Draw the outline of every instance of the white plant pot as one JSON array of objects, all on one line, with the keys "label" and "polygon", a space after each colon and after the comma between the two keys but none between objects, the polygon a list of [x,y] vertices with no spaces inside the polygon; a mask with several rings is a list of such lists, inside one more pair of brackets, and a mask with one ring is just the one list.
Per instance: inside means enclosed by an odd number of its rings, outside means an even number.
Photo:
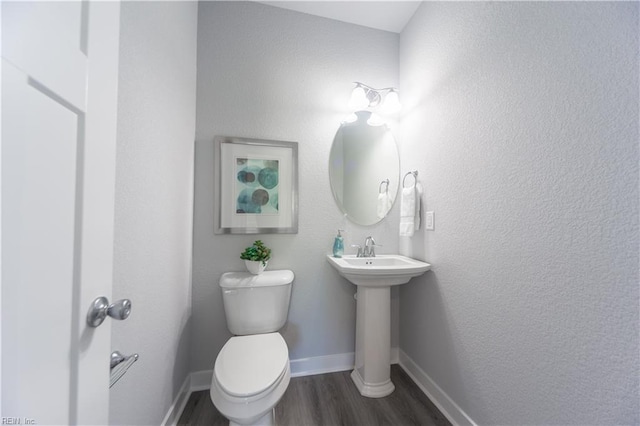
[{"label": "white plant pot", "polygon": [[257,261],[245,260],[245,265],[248,271],[252,274],[257,275],[262,273],[265,269],[268,263],[268,261],[263,262],[261,261]]}]

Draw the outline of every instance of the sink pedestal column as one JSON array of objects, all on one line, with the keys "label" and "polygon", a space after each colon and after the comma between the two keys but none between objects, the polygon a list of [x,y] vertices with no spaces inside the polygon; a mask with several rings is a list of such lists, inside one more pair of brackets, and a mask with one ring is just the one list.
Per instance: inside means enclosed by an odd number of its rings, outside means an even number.
[{"label": "sink pedestal column", "polygon": [[430,264],[399,255],[381,255],[377,257],[362,258],[355,255],[349,255],[338,258],[327,255],[328,262],[345,278],[357,286],[356,346],[355,369],[351,376],[361,395],[374,398],[384,397],[392,393],[395,388],[390,379],[391,343],[390,336],[391,286],[406,284],[411,278],[419,276],[430,269]]},{"label": "sink pedestal column", "polygon": [[355,360],[355,370],[350,374],[361,395],[374,398],[384,397],[392,393],[396,389],[390,379],[390,352],[391,348],[390,333],[390,286],[370,287],[359,285],[357,289],[356,347]]}]

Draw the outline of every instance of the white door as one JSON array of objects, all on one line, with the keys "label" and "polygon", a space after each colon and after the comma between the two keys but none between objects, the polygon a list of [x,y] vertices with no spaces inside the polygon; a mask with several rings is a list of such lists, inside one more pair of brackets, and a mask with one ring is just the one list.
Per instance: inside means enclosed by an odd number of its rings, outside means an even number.
[{"label": "white door", "polygon": [[95,328],[87,327],[85,317],[92,300],[99,296],[111,297],[112,274],[119,13],[119,2],[60,2],[2,1],[2,130],[1,161],[2,245],[1,268],[2,303],[1,414],[3,423],[38,424],[108,424],[110,320]]}]

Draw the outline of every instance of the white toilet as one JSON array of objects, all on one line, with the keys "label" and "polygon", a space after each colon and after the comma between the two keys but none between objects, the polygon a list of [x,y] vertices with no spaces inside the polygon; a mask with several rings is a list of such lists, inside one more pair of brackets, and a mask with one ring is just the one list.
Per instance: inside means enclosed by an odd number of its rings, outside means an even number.
[{"label": "white toilet", "polygon": [[266,271],[258,275],[239,272],[231,272],[223,274],[219,282],[222,289],[224,306],[228,328],[234,336],[227,341],[216,358],[210,393],[212,401],[220,413],[230,420],[230,425],[274,425],[274,408],[284,394],[290,381],[290,370],[287,344],[277,331],[286,323],[294,274],[291,270]]}]

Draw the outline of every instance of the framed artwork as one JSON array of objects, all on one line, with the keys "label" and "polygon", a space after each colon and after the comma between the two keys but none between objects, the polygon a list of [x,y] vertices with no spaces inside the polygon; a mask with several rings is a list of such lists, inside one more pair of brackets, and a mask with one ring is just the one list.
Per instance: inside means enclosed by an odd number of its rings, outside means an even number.
[{"label": "framed artwork", "polygon": [[216,179],[214,199],[217,204],[214,208],[215,234],[224,234],[298,233],[298,142],[288,142],[234,137],[216,136],[214,140],[215,144],[214,175]]}]

